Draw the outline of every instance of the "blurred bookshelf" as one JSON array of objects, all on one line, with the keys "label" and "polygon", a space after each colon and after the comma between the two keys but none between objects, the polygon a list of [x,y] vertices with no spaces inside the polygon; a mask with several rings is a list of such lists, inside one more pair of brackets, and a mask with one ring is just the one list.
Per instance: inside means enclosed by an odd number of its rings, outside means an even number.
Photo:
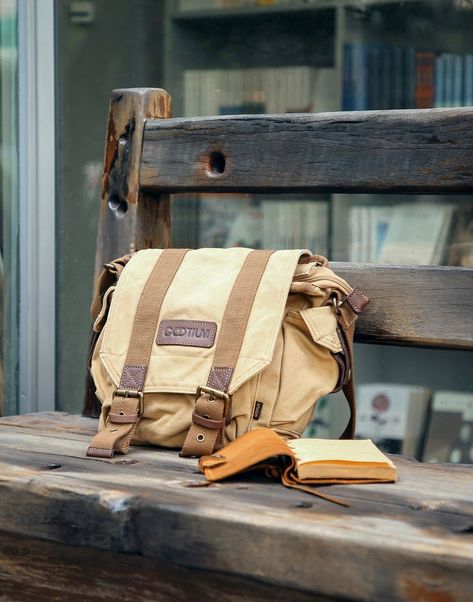
[{"label": "blurred bookshelf", "polygon": [[[473,105],[473,3],[453,0],[365,1],[331,0],[184,0],[166,2],[164,86],[173,96],[174,116],[323,112],[353,110],[437,108]],[[256,248],[308,248],[333,260],[367,263],[442,265],[473,267],[473,197],[458,195],[383,195],[353,194],[311,195],[187,194],[172,197],[173,246],[248,246]],[[438,391],[472,395],[473,383],[470,354],[463,351],[439,351],[357,345],[357,370],[361,387],[382,383],[392,394],[396,386],[423,387],[431,392],[427,405],[430,409]],[[415,455],[421,458],[432,414],[424,403],[414,405],[423,412]],[[335,403],[331,437],[343,428],[343,408]],[[445,453],[439,456],[453,462],[459,452]]]},{"label": "blurred bookshelf", "polygon": [[[167,3],[165,34],[165,86],[173,95],[175,116],[186,116],[312,112],[347,110],[436,108],[473,105],[473,38],[469,35],[473,22],[473,9],[461,9],[466,3],[442,0],[398,2],[371,0],[352,2],[345,0],[181,0]],[[220,245],[233,245],[251,238],[252,246],[260,248],[277,242],[298,247],[306,246],[307,241],[323,241],[317,251],[341,261],[473,266],[473,206],[470,197],[435,196],[357,195],[336,194],[278,199],[273,204],[274,216],[269,210],[271,200],[259,196],[245,197],[244,206],[231,209],[231,195],[223,195],[226,209],[219,210],[214,195],[184,197],[177,195],[174,202],[174,244],[201,246],[213,238],[206,227],[215,229],[218,220]],[[244,228],[261,232],[259,237],[241,235]],[[305,232],[308,224],[318,231],[312,237]]]}]

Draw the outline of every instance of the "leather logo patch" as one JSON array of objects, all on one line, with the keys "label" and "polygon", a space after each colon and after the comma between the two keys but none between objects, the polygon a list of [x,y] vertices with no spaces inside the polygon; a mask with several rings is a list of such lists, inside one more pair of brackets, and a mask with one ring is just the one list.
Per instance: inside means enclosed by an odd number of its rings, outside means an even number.
[{"label": "leather logo patch", "polygon": [[209,348],[213,346],[215,339],[217,328],[216,322],[209,322],[190,320],[162,320],[159,325],[156,343],[159,345],[177,345]]}]

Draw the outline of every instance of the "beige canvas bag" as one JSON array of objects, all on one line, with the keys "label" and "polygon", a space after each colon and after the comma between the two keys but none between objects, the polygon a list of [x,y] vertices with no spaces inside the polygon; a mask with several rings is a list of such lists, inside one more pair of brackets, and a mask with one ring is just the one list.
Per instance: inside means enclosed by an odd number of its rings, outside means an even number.
[{"label": "beige canvas bag", "polygon": [[324,395],[343,388],[350,406],[351,419],[342,437],[352,437],[354,433],[354,405],[352,347],[355,319],[369,300],[357,289],[353,289],[330,269],[326,259],[303,250],[259,251],[243,248],[178,250],[148,249],[106,265],[98,281],[92,309],[95,337],[91,355],[90,370],[102,408],[98,431],[87,452],[88,456],[111,457],[116,452],[126,453],[130,444],[148,444],[182,449],[182,455],[195,456],[210,454],[242,434],[257,427],[268,427],[286,437],[299,437],[312,418],[316,401]]}]

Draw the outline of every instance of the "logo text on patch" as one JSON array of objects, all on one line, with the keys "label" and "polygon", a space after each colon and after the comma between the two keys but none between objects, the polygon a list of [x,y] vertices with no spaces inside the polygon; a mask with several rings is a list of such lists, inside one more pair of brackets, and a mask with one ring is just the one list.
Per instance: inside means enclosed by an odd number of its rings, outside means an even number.
[{"label": "logo text on patch", "polygon": [[157,339],[157,345],[178,345],[209,348],[213,346],[217,328],[217,324],[213,322],[190,320],[162,320],[159,325]]}]

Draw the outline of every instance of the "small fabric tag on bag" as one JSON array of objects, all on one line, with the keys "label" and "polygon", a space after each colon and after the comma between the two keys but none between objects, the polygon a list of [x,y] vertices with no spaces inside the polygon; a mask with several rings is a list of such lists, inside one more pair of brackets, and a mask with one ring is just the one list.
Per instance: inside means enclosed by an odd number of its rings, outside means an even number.
[{"label": "small fabric tag on bag", "polygon": [[258,420],[260,418],[263,406],[263,403],[259,401],[255,401],[255,406],[253,414],[253,418],[254,420]]},{"label": "small fabric tag on bag", "polygon": [[215,339],[217,328],[217,324],[214,322],[190,320],[162,320],[159,325],[156,343],[159,345],[172,345],[211,348],[213,346]]}]

